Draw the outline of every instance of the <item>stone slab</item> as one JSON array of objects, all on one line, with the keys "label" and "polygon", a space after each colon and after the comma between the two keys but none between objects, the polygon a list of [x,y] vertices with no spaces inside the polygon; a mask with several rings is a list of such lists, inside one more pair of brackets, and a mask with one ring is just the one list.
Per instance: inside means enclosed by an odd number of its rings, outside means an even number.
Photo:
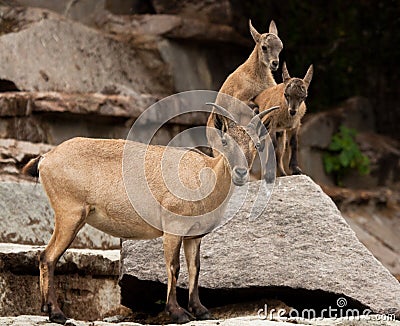
[{"label": "stone slab", "polygon": [[[69,249],[63,256],[56,268],[55,286],[60,304],[67,315],[78,319],[89,320],[101,319],[114,313],[120,309],[120,289],[118,285],[119,257],[119,250],[93,250]],[[35,314],[40,312],[40,303],[38,257],[44,247],[0,243],[0,316],[16,316],[22,314]],[[0,319],[0,325],[4,325]]]},{"label": "stone slab", "polygon": [[[281,289],[293,289],[292,295],[302,290],[334,294],[339,298],[343,296],[354,303],[368,308],[377,313],[396,312],[399,316],[400,306],[400,284],[390,273],[366,248],[357,238],[353,230],[348,225],[331,199],[308,176],[292,176],[278,179],[267,208],[259,218],[251,221],[247,219],[252,203],[251,195],[257,183],[252,184],[250,188],[250,199],[227,225],[204,237],[201,254],[202,266],[200,274],[200,286],[206,290],[270,288]],[[166,275],[161,242],[158,238],[151,241],[127,241],[123,243],[121,276],[122,298],[124,302],[124,286],[128,287],[130,281],[148,281],[148,286],[166,283]],[[187,271],[183,267],[179,284],[182,288],[187,286]],[[308,298],[301,296],[303,301]],[[235,196],[230,200],[235,202]]]}]

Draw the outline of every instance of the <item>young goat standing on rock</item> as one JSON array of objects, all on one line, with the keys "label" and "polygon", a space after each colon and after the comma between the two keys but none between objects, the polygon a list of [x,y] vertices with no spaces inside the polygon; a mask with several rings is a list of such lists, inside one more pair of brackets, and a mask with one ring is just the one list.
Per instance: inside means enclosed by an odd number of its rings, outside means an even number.
[{"label": "young goat standing on rock", "polygon": [[284,166],[283,159],[286,149],[286,141],[289,142],[290,151],[289,168],[293,174],[301,174],[302,172],[298,164],[297,156],[298,140],[298,134],[300,127],[302,118],[306,111],[306,106],[304,102],[307,96],[308,88],[312,79],[313,73],[313,66],[311,65],[303,79],[297,78],[291,78],[289,74],[285,62],[282,68],[283,83],[274,86],[263,91],[260,95],[256,97],[255,102],[259,107],[260,112],[264,111],[271,106],[280,106],[279,110],[274,111],[267,116],[267,119],[270,119],[270,132],[275,141],[276,158],[278,167],[278,173],[282,176],[287,175]]},{"label": "young goat standing on rock", "polygon": [[[248,59],[233,72],[226,79],[219,91],[221,93],[229,95],[243,102],[251,107],[255,105],[253,102],[256,96],[269,87],[277,85],[271,71],[276,71],[279,66],[279,55],[284,46],[278,35],[277,28],[274,21],[271,21],[268,33],[260,34],[252,25],[251,21],[249,21],[250,32],[256,44]],[[226,96],[217,96],[216,103],[223,106],[229,108],[230,103],[225,103]],[[208,117],[207,126],[213,128],[215,115],[213,113]],[[212,148],[213,142],[212,134],[207,132],[207,138]]]},{"label": "young goat standing on rock", "polygon": [[271,71],[276,71],[279,66],[279,55],[283,47],[283,43],[278,36],[277,28],[274,21],[271,21],[268,33],[260,34],[252,25],[250,20],[249,22],[250,32],[256,44],[248,59],[232,73],[226,79],[219,91],[221,93],[227,94],[238,99],[247,104],[251,103],[257,95],[267,88],[276,85],[274,78]]}]

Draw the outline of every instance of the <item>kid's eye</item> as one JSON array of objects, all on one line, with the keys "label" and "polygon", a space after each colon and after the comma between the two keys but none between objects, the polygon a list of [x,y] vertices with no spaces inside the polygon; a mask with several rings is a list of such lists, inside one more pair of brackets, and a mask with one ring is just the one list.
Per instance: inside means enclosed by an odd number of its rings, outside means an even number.
[{"label": "kid's eye", "polygon": [[225,138],[222,138],[221,141],[223,146],[226,146],[227,144],[227,142]]}]

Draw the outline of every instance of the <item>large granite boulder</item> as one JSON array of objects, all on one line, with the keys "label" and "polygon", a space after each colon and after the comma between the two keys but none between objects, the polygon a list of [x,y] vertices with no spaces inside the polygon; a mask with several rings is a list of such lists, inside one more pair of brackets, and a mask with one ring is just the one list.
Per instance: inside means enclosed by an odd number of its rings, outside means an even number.
[{"label": "large granite boulder", "polygon": [[[294,307],[313,308],[316,304],[321,309],[333,305],[339,297],[343,297],[348,307],[363,309],[367,308],[379,313],[394,312],[399,316],[400,306],[400,284],[374,257],[359,241],[330,198],[308,176],[292,176],[277,179],[275,188],[266,209],[258,219],[252,220],[246,219],[252,207],[252,199],[257,183],[250,186],[250,197],[244,206],[228,224],[204,237],[201,252],[202,266],[200,274],[201,293],[205,304],[223,305],[225,300],[230,300],[244,293],[256,294],[261,297],[276,296]],[[158,239],[149,241],[124,241],[121,256],[121,268],[120,284],[122,288],[122,303],[133,308],[140,306],[145,302],[164,300],[166,277],[161,241]],[[178,286],[187,287],[187,271],[183,267]],[[238,187],[236,195],[243,191]],[[146,295],[140,290],[146,288]],[[235,194],[230,201],[235,202]],[[226,294],[222,297],[217,297],[222,293]]]},{"label": "large granite boulder", "polygon": [[[40,9],[30,8],[23,8],[1,7],[0,11],[4,21],[8,24],[0,38],[0,79],[12,81],[18,89],[29,91],[56,91],[86,93],[91,92],[99,92],[108,87],[121,85],[133,89],[140,94],[152,93],[161,96],[172,93],[173,87],[168,73],[160,74],[160,63],[165,68],[164,63],[153,56],[145,58],[130,44],[116,39],[104,33],[66,19],[54,13]],[[19,64],[14,64],[17,58]]]},{"label": "large granite boulder", "polygon": [[[231,71],[245,60],[253,45],[250,36],[244,38],[231,27],[220,21],[215,23],[196,18],[189,17],[185,14],[133,15],[114,15],[104,10],[98,16],[94,29],[68,19],[54,12],[37,8],[0,6],[0,12],[2,17],[0,43],[2,50],[0,57],[0,90],[8,89],[30,91],[54,91],[87,93],[101,91],[105,88],[120,86],[127,87],[139,94],[151,94],[157,98],[179,91],[194,89],[218,89]],[[91,8],[95,11],[93,0],[88,8],[78,1],[54,5],[44,6],[65,14],[79,3],[83,14]],[[18,57],[18,65],[13,64]],[[198,16],[198,12],[194,10],[194,15]],[[40,5],[33,1],[33,5]]]},{"label": "large granite boulder", "polygon": [[[77,136],[101,138],[125,138],[134,119],[154,102],[172,93],[194,89],[218,89],[228,74],[243,61],[250,51],[250,37],[244,39],[230,26],[172,14],[152,15],[143,14],[124,16],[114,15],[105,11],[95,29],[66,18],[68,12],[74,8],[86,6],[82,1],[61,1],[58,5],[48,1],[10,1],[13,5],[18,4],[47,7],[60,12],[65,16],[44,9],[12,6],[0,6],[1,21],[0,45],[2,49],[0,56],[0,138],[12,138],[25,141],[56,145],[67,139]],[[167,123],[156,136],[158,144],[166,144],[180,131],[188,126],[204,124],[207,116],[191,116],[185,115]],[[88,1],[88,6],[95,5],[93,1]],[[107,5],[101,0],[101,6]]]}]

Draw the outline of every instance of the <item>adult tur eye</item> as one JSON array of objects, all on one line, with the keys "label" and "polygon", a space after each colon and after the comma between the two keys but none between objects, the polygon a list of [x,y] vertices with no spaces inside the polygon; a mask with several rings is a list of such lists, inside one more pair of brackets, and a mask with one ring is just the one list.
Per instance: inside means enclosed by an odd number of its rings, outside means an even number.
[{"label": "adult tur eye", "polygon": [[262,44],[262,49],[263,51],[267,51],[267,46],[263,45]]},{"label": "adult tur eye", "polygon": [[227,144],[227,142],[225,138],[222,138],[221,141],[223,146],[226,146]]},{"label": "adult tur eye", "polygon": [[264,149],[264,144],[266,143],[262,142],[263,143],[259,142],[255,144],[255,147],[258,152],[262,152]]}]

